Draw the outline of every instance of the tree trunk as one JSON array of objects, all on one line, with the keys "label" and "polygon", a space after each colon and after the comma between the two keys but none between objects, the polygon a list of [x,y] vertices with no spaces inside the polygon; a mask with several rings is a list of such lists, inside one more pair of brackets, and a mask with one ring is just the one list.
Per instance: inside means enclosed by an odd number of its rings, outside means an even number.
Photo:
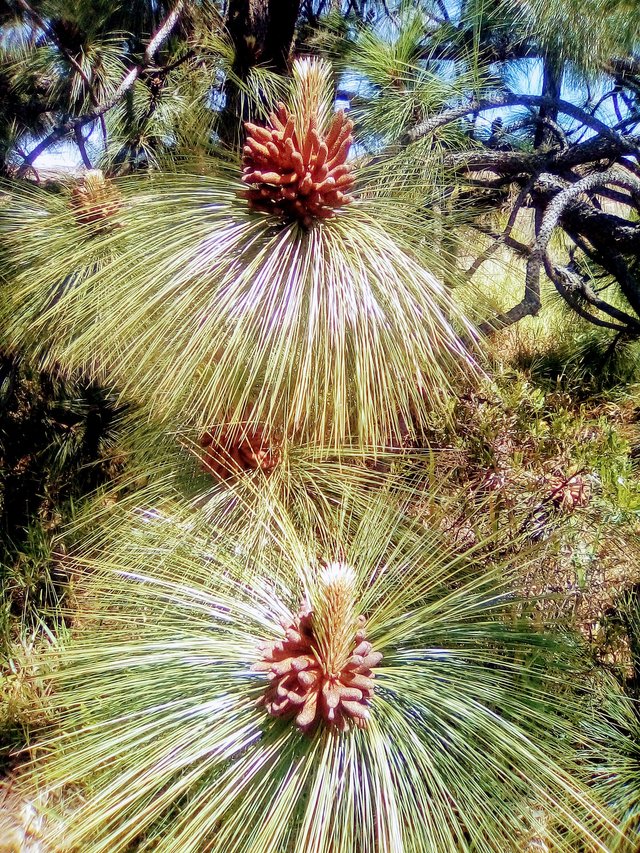
[{"label": "tree trunk", "polygon": [[[556,100],[560,99],[563,75],[563,71],[555,59],[547,55],[544,59],[543,69],[542,96],[552,98]],[[551,107],[540,107],[539,114],[540,121],[536,129],[534,141],[534,148],[538,148],[549,139],[554,140],[553,132],[542,121],[546,118],[553,122],[557,122],[558,114],[558,109]]]},{"label": "tree trunk", "polygon": [[[244,80],[253,66],[265,66],[277,72],[286,73],[297,20],[302,0],[230,0],[227,18],[227,29],[233,41],[235,55],[232,69],[237,78]],[[232,80],[228,80],[225,88],[226,104],[219,126],[219,138],[232,148],[240,143],[241,121],[250,117],[246,113],[246,105],[237,86]]]},{"label": "tree trunk", "polygon": [[253,66],[260,64],[281,72],[286,71],[296,23],[302,0],[230,0],[228,12],[227,27],[235,47],[234,71],[243,78]]}]

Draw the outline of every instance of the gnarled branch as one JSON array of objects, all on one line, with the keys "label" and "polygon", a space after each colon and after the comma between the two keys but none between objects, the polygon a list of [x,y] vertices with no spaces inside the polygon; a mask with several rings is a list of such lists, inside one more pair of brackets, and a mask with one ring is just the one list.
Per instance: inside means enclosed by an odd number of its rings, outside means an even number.
[{"label": "gnarled branch", "polygon": [[624,153],[638,153],[639,147],[634,139],[629,139],[576,105],[564,100],[550,97],[502,92],[479,99],[474,97],[465,104],[444,111],[419,123],[406,132],[403,142],[407,143],[414,142],[442,127],[468,115],[502,107],[517,106],[555,108],[559,112],[570,116],[604,137],[616,143]]}]

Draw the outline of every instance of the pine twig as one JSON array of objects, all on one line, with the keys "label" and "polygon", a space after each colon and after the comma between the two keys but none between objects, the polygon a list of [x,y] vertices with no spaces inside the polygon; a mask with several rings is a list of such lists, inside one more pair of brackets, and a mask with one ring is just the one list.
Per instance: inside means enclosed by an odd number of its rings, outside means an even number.
[{"label": "pine twig", "polygon": [[110,110],[119,103],[122,98],[133,85],[140,75],[152,62],[155,54],[170,34],[177,22],[184,8],[184,0],[178,0],[175,7],[152,37],[146,48],[141,62],[130,69],[123,79],[113,95],[106,102],[97,105],[82,116],[72,119],[59,125],[34,147],[25,158],[18,171],[18,177],[23,177],[40,155],[51,146],[72,133],[77,134],[85,125],[103,117]]}]

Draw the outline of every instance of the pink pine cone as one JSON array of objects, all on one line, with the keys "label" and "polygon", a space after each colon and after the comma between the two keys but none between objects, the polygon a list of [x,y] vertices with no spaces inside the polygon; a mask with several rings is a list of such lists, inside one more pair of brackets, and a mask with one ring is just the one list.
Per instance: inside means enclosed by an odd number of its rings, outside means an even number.
[{"label": "pink pine cone", "polygon": [[243,181],[251,186],[244,194],[252,208],[299,221],[307,227],[316,219],[332,217],[339,208],[354,200],[348,193],[355,182],[347,158],[353,139],[351,135],[353,124],[341,111],[336,113],[326,135],[321,134],[314,119],[310,119],[302,139],[297,136],[294,117],[283,104],[279,104],[276,112],[270,115],[269,126],[263,127],[246,122],[247,137],[243,152]]},{"label": "pink pine cone", "polygon": [[[286,628],[284,639],[264,644],[261,649],[261,660],[253,666],[253,670],[267,673],[270,684],[260,702],[271,716],[295,715],[296,725],[304,732],[312,731],[321,721],[343,732],[353,725],[364,729],[369,719],[369,705],[374,689],[375,675],[372,670],[382,661],[382,654],[373,650],[371,643],[366,641],[363,626],[355,633],[352,654],[339,672],[326,672],[314,649],[313,614],[302,610]],[[364,618],[360,617],[360,626],[364,625]]]}]

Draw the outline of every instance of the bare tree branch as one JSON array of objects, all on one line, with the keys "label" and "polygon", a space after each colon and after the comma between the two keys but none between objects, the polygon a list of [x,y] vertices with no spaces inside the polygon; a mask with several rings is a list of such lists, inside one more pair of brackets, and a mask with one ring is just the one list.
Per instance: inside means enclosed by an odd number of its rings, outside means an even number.
[{"label": "bare tree branch", "polygon": [[584,193],[609,184],[620,185],[640,192],[640,182],[635,177],[623,175],[619,170],[614,168],[601,173],[594,173],[582,178],[559,193],[550,203],[544,213],[539,231],[527,264],[525,286],[525,292],[539,293],[540,285],[540,272],[546,256],[548,244],[555,229],[558,225],[564,210],[571,201]]},{"label": "bare tree branch", "polygon": [[[576,313],[593,324],[602,327],[621,332],[632,332],[636,334],[640,333],[640,320],[627,313],[616,308],[598,297],[586,280],[571,269],[556,266],[545,252],[545,271],[559,293]],[[602,319],[586,311],[580,303],[580,298],[599,310],[620,321],[620,325]]]},{"label": "bare tree branch", "polygon": [[470,280],[486,260],[488,260],[510,236],[520,211],[530,193],[536,178],[534,176],[520,192],[514,204],[504,230],[484,252],[476,258],[472,265],[465,273],[465,277]]},{"label": "bare tree branch", "polygon": [[518,130],[537,125],[541,125],[552,131],[553,135],[557,138],[559,144],[562,149],[569,149],[569,143],[566,133],[560,125],[548,116],[541,116],[533,114],[526,118],[504,127],[501,136],[507,137],[514,134]]},{"label": "bare tree branch", "polygon": [[443,21],[449,23],[451,19],[446,5],[443,0],[436,0],[436,3],[443,17]]},{"label": "bare tree branch", "polygon": [[[539,280],[525,280],[525,290],[522,300],[506,312],[501,313],[491,321],[480,324],[479,329],[480,333],[488,336],[500,330],[518,322],[527,316],[536,316],[541,308],[540,284]],[[530,262],[532,249],[528,253],[527,269]],[[537,232],[539,223],[537,217],[536,224],[536,239],[539,237]]]},{"label": "bare tree branch", "polygon": [[92,164],[86,150],[85,141],[83,135],[81,126],[75,126],[74,131],[76,142],[78,146],[84,166],[89,169],[92,169]]},{"label": "bare tree branch", "polygon": [[[540,295],[540,272],[545,263],[553,272],[553,280],[559,292],[566,298],[568,294],[579,293],[595,307],[609,314],[634,330],[640,333],[640,321],[630,315],[615,308],[597,297],[579,277],[568,279],[570,272],[553,267],[548,257],[547,249],[552,235],[568,205],[579,196],[609,184],[619,185],[636,192],[640,192],[640,181],[633,176],[621,173],[619,169],[614,168],[603,172],[594,173],[580,179],[566,187],[553,198],[547,206],[541,218],[535,241],[527,260],[524,296],[520,303],[497,317],[491,322],[484,324],[480,331],[489,333],[517,322],[525,316],[537,314],[541,306]],[[563,282],[571,281],[571,286]]]},{"label": "bare tree branch", "polygon": [[444,111],[417,124],[405,134],[404,142],[413,142],[456,120],[470,114],[510,106],[543,107],[554,107],[560,112],[570,116],[605,137],[617,143],[624,153],[636,153],[639,149],[637,143],[614,130],[606,124],[570,102],[544,96],[517,94],[507,92],[486,96],[481,99],[473,98],[465,104]]},{"label": "bare tree branch", "polygon": [[640,136],[626,136],[624,147],[609,138],[596,137],[579,144],[572,144],[567,149],[537,152],[514,150],[499,151],[477,148],[462,152],[445,153],[444,165],[450,168],[470,171],[488,169],[507,174],[530,174],[536,171],[560,171],[583,164],[604,159],[617,160],[629,170],[635,173],[637,166],[633,160],[621,156],[628,145],[640,149]]},{"label": "bare tree branch", "polygon": [[481,223],[472,223],[471,227],[480,233],[492,238],[493,240],[497,240],[501,239],[505,246],[509,247],[517,256],[524,258],[528,258],[532,248],[526,244],[514,239],[513,237],[498,233]]}]

